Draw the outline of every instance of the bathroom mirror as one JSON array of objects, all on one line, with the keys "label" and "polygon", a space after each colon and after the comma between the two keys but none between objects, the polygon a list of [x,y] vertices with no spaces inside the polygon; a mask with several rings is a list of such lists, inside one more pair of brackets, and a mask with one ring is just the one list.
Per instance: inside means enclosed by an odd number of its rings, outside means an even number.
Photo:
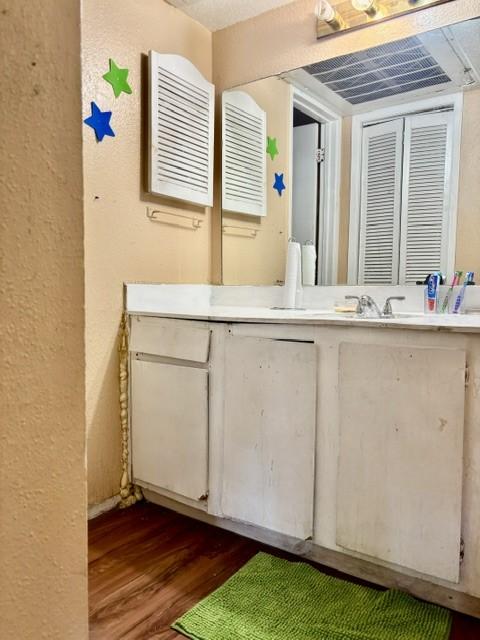
[{"label": "bathroom mirror", "polygon": [[284,280],[287,245],[290,236],[304,246],[304,284],[316,285],[337,284],[415,284],[434,271],[442,271],[449,279],[455,269],[480,272],[480,18],[317,63],[224,92],[222,110],[222,239],[224,284],[282,284]]}]

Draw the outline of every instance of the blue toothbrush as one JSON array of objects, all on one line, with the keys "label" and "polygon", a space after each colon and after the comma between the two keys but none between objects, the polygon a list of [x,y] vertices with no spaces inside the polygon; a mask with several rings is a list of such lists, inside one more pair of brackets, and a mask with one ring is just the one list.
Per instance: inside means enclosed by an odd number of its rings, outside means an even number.
[{"label": "blue toothbrush", "polygon": [[466,288],[470,282],[473,282],[474,276],[474,272],[467,272],[461,289],[457,296],[454,307],[453,311],[454,315],[460,313],[460,309],[461,309],[465,294]]}]

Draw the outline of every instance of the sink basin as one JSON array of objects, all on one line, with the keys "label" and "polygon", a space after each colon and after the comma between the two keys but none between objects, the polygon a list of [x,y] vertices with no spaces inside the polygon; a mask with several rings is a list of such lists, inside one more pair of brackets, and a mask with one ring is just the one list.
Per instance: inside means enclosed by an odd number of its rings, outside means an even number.
[{"label": "sink basin", "polygon": [[370,316],[362,317],[354,315],[352,317],[359,320],[378,320],[382,321],[397,320],[417,318],[423,318],[425,314],[421,313],[416,313],[398,312],[388,317],[383,317]]},{"label": "sink basin", "polygon": [[384,322],[388,322],[392,320],[397,320],[419,318],[425,317],[423,313],[413,313],[400,312],[396,313],[391,317],[379,317],[372,316],[362,317],[352,313],[343,313],[332,310],[304,310],[300,313],[305,317],[317,317],[315,318],[326,317],[331,318],[335,317],[346,320],[365,321],[371,321],[371,320]]}]

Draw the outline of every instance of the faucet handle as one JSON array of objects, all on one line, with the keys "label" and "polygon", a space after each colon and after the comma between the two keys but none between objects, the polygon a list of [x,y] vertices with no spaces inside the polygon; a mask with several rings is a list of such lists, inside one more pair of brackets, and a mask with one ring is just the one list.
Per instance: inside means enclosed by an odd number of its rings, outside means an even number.
[{"label": "faucet handle", "polygon": [[363,310],[360,296],[352,295],[346,295],[344,300],[357,300],[356,315],[361,315]]},{"label": "faucet handle", "polygon": [[405,296],[391,296],[386,299],[382,312],[382,316],[385,317],[392,317],[393,313],[391,303],[392,300],[404,301],[405,300]]}]

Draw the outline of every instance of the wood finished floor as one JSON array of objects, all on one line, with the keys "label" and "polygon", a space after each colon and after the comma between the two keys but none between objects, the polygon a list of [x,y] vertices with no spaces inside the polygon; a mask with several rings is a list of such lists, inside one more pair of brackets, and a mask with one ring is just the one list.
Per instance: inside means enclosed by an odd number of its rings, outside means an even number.
[{"label": "wood finished floor", "polygon": [[[142,503],[127,510],[118,510],[102,515],[89,523],[89,574],[90,640],[178,640],[183,637],[170,629],[171,622],[220,585],[261,549],[283,557],[294,557],[239,536],[204,524],[148,503]],[[480,640],[480,621],[455,613],[451,640]],[[323,572],[350,579],[327,568],[319,567]]]}]

